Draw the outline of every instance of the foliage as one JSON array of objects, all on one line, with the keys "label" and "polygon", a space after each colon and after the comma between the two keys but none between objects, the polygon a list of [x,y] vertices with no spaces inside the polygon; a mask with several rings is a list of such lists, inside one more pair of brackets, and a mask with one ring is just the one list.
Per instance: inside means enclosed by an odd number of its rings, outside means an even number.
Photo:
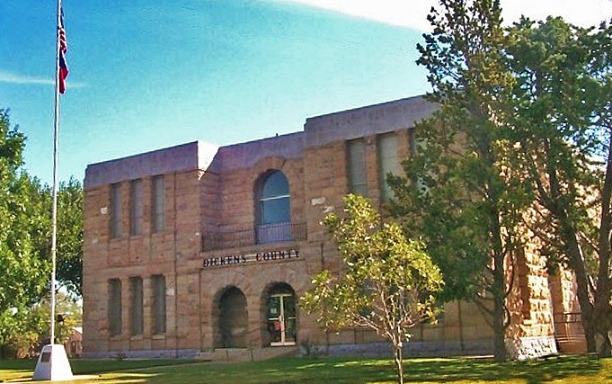
[{"label": "foliage", "polygon": [[66,183],[61,183],[59,188],[58,197],[58,222],[57,245],[57,255],[58,259],[57,268],[57,278],[61,285],[67,288],[69,292],[78,297],[82,297],[82,268],[83,246],[83,189],[81,184],[76,179],[72,178]]},{"label": "foliage", "polygon": [[[0,330],[0,357],[23,358],[37,356],[43,345],[49,343],[50,323],[50,300],[46,298],[27,307],[6,311],[0,319],[0,323],[4,325]],[[61,314],[63,318],[61,322],[56,320],[56,342],[62,344],[68,341],[73,328],[82,324],[82,309],[74,299],[59,291],[56,297],[56,314]]]},{"label": "foliage", "polygon": [[[389,373],[391,364],[388,360],[372,359],[329,358],[313,360],[305,358],[283,358],[264,361],[228,364],[195,363],[184,359],[124,360],[120,362],[111,360],[71,360],[72,371],[78,375],[101,375],[86,381],[91,383],[125,384],[137,382],[152,384],[159,383],[169,384],[202,383],[231,384],[235,383],[256,384],[294,384],[311,383],[364,384],[369,383],[386,384],[394,382],[393,375]],[[586,357],[564,357],[559,359],[498,363],[485,359],[445,358],[414,358],[405,360],[407,382],[422,383],[447,383],[464,384],[479,383],[502,384],[531,383],[570,383],[574,384],[611,383],[612,359],[594,359]],[[36,362],[32,360],[0,360],[0,380],[13,380],[31,377]]]},{"label": "foliage", "polygon": [[0,193],[1,197],[0,202],[0,273],[2,280],[0,287],[0,319],[8,321],[14,311],[28,306],[37,301],[46,287],[50,264],[37,252],[40,244],[37,240],[37,236],[44,231],[43,227],[48,222],[40,208],[41,196],[36,192],[36,182],[20,170],[25,139],[16,127],[10,128],[8,111],[0,110]]},{"label": "foliage", "polygon": [[[0,287],[0,346],[3,354],[29,354],[48,330],[49,321],[40,314],[44,312],[44,297],[49,291],[50,274],[51,222],[52,198],[50,188],[31,177],[23,169],[22,153],[25,145],[25,138],[18,128],[10,126],[8,111],[0,110],[0,204],[0,273],[2,280]],[[58,199],[58,265],[57,276],[60,283],[76,296],[80,296],[82,248],[82,187],[72,178],[67,184],[61,184]]]},{"label": "foliage", "polygon": [[510,324],[505,301],[513,282],[506,271],[522,242],[519,235],[522,211],[529,202],[529,192],[516,176],[518,170],[509,166],[508,158],[513,150],[508,140],[509,128],[503,117],[509,112],[505,104],[514,81],[503,60],[507,37],[501,24],[501,8],[498,1],[441,0],[441,10],[433,8],[428,18],[434,31],[424,35],[424,44],[417,45],[421,56],[417,62],[428,70],[428,78],[433,90],[428,99],[439,104],[439,110],[416,126],[417,154],[404,162],[407,178],[394,177],[389,180],[397,198],[392,202],[391,211],[407,223],[406,231],[410,237],[423,236],[427,244],[427,250],[442,270],[446,284],[444,299],[470,299],[491,319],[495,337],[494,352],[499,361],[505,359],[505,328]]},{"label": "foliage", "polygon": [[345,270],[341,273],[324,270],[313,278],[313,288],[303,296],[302,303],[307,312],[317,312],[317,321],[324,329],[336,331],[349,327],[367,327],[393,343],[399,382],[403,382],[401,355],[403,342],[410,340],[408,329],[425,321],[435,319],[435,295],[441,290],[443,283],[439,269],[432,262],[419,242],[407,240],[396,223],[385,223],[364,197],[349,194],[344,200],[345,205],[342,218],[333,212],[325,216],[324,223],[332,238],[336,241]]},{"label": "foliage", "polygon": [[[508,47],[508,64],[516,79],[512,101],[515,112],[510,121],[514,128],[514,141],[518,150],[512,162],[526,171],[522,179],[532,185],[539,213],[531,229],[543,243],[542,252],[548,256],[550,266],[555,267],[559,262],[569,267],[575,272],[584,328],[589,350],[594,352],[597,347],[602,356],[609,356],[611,348],[608,332],[612,329],[612,266],[610,240],[612,228],[612,153],[610,145],[612,138],[612,57],[612,26],[604,24],[597,28],[581,28],[568,24],[558,17],[537,23],[524,18],[509,30],[512,39]],[[596,345],[597,333],[602,343]]]}]

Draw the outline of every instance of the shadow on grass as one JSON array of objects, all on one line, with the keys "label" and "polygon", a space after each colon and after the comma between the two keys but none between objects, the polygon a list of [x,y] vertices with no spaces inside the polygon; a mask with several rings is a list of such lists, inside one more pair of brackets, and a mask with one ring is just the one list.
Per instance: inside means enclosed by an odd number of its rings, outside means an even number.
[{"label": "shadow on grass", "polygon": [[[326,358],[315,359],[299,358],[286,358],[258,362],[230,364],[195,363],[173,366],[154,366],[162,361],[120,362],[100,361],[80,362],[73,365],[74,374],[93,373],[102,375],[91,382],[101,383],[134,384],[140,383],[153,384],[205,383],[226,384],[242,383],[255,384],[301,384],[312,383],[335,384],[371,384],[394,383],[396,378],[393,362],[387,359],[352,359]],[[470,383],[474,382],[543,384],[552,381],[590,383],[612,382],[612,360],[581,357],[562,357],[557,359],[499,363],[489,359],[447,358],[405,359],[405,383]],[[12,369],[26,368],[20,364]]]},{"label": "shadow on grass", "polygon": [[[364,359],[360,360],[336,359],[317,359],[293,358],[241,364],[217,364],[201,365],[193,369],[172,367],[167,370],[154,370],[147,372],[153,375],[147,379],[145,383],[182,383],[187,382],[225,384],[241,383],[266,384],[298,384],[313,383],[336,384],[360,384],[393,383],[396,379],[393,362],[389,360]],[[498,363],[491,360],[477,359],[405,359],[405,383],[450,383],[455,382],[468,383],[477,382],[507,383],[520,381],[530,384],[540,384],[556,380],[570,383],[577,375],[584,384],[606,381],[602,367],[602,360],[579,357],[564,357],[559,359]]]},{"label": "shadow on grass", "polygon": [[602,367],[600,360],[575,357],[563,357],[556,359],[498,363],[491,360],[449,359],[436,361],[420,360],[410,360],[405,367],[407,382],[429,381],[434,382],[471,381],[487,381],[524,380],[529,384],[538,384],[553,380],[561,380],[573,376],[598,376]]},{"label": "shadow on grass", "polygon": [[[556,359],[498,363],[489,359],[409,359],[404,361],[405,382],[420,382],[445,383],[459,381],[469,382],[478,381],[502,382],[516,380],[523,380],[529,384],[539,384],[554,380],[562,380],[573,376],[594,377],[594,382],[601,378],[602,362],[598,359],[579,357],[562,357]],[[331,377],[338,366],[350,369],[353,382],[341,380],[336,382],[371,383],[394,381],[395,377],[393,364],[389,361],[366,360],[362,362],[352,361],[306,365],[299,368],[304,370],[317,369],[316,376]]]}]

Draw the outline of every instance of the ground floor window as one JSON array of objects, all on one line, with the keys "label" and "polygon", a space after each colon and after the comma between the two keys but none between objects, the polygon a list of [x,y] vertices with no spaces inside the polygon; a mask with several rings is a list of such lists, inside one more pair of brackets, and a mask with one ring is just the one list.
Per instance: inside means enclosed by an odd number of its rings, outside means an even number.
[{"label": "ground floor window", "polygon": [[166,283],[164,275],[153,275],[152,278],[152,308],[151,306],[153,324],[152,328],[153,334],[164,334],[166,331]]},{"label": "ground floor window", "polygon": [[117,279],[112,279],[108,281],[108,314],[109,332],[110,336],[116,336],[122,334],[122,305],[121,280]]},{"label": "ground floor window", "polygon": [[143,331],[143,281],[141,277],[132,277],[129,279],[130,285],[130,308],[129,308],[131,324],[130,330],[132,336],[137,336],[142,335]]}]

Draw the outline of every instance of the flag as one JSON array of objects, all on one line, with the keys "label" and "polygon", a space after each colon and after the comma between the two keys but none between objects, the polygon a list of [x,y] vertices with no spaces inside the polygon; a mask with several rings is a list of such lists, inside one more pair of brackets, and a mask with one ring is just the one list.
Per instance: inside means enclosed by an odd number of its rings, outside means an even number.
[{"label": "flag", "polygon": [[67,52],[67,42],[66,35],[64,27],[63,14],[63,9],[61,9],[58,29],[59,47],[59,71],[58,75],[59,91],[62,95],[65,92],[66,86],[65,82],[69,72],[65,56]]}]

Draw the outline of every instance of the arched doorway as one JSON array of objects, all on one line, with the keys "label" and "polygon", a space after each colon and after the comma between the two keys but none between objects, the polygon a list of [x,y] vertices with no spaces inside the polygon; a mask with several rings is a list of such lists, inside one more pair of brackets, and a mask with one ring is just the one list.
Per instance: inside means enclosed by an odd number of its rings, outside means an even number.
[{"label": "arched doorway", "polygon": [[219,300],[219,326],[220,338],[217,347],[226,348],[243,348],[247,347],[248,322],[248,314],[246,302],[246,298],[242,291],[236,287],[230,287],[224,291]]},{"label": "arched doorway", "polygon": [[297,333],[296,298],[293,289],[288,284],[280,283],[272,286],[268,291],[266,302],[266,315],[267,337],[270,346],[295,345]]}]

